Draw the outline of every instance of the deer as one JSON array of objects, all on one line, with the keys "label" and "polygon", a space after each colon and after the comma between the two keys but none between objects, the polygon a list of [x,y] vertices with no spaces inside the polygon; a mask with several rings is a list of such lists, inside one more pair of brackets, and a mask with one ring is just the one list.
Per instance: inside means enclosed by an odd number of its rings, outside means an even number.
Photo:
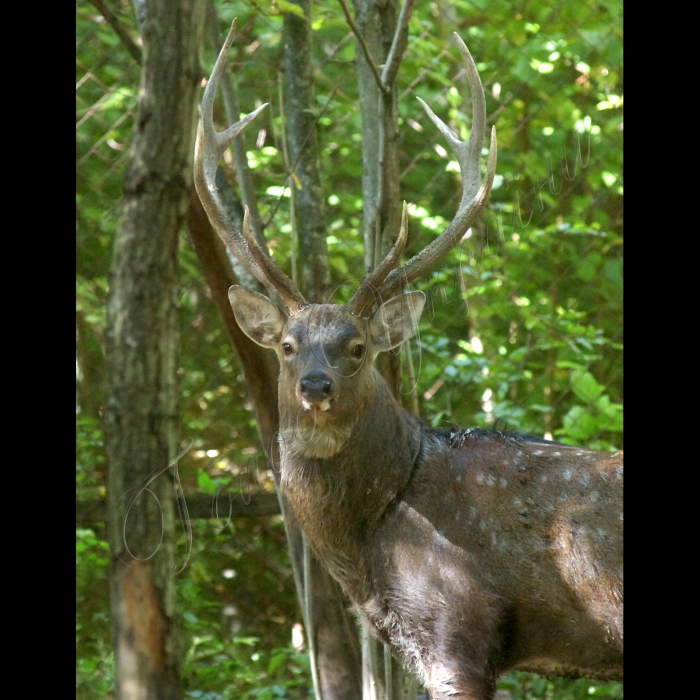
[{"label": "deer", "polygon": [[438,237],[403,265],[398,265],[407,239],[407,211],[404,205],[398,238],[382,263],[366,277],[346,305],[309,303],[252,237],[247,212],[240,232],[223,208],[214,179],[223,151],[266,105],[261,106],[221,133],[214,128],[213,98],[234,37],[232,25],[202,98],[195,154],[195,187],[215,231],[278,303],[260,293],[232,285],[228,295],[238,325],[256,344],[275,351],[279,361],[279,439],[281,487],[315,555],[330,571],[373,633],[420,678],[433,700],[491,700],[500,674],[512,668],[547,675],[622,681],[623,635],[622,610],[622,452],[597,452],[510,431],[433,428],[401,406],[373,363],[380,353],[394,350],[414,335],[426,300],[422,291],[405,291],[406,285],[432,269],[459,242],[488,199],[496,168],[496,131],[493,127],[485,176],[481,179],[481,152],[486,126],[485,96],[477,68],[464,42],[455,34],[472,94],[473,120],[470,138],[464,142],[419,98],[427,114],[453,150],[462,174],[462,199],[454,219]]}]

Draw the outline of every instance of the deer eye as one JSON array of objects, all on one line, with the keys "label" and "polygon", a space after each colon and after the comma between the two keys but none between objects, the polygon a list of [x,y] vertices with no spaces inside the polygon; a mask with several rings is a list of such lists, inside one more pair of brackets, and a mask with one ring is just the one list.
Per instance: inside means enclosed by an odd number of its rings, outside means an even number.
[{"label": "deer eye", "polygon": [[285,355],[291,355],[293,352],[293,348],[291,344],[289,343],[283,343],[282,346]]},{"label": "deer eye", "polygon": [[358,344],[352,349],[352,353],[357,359],[362,358],[364,354],[365,348],[363,345]]}]

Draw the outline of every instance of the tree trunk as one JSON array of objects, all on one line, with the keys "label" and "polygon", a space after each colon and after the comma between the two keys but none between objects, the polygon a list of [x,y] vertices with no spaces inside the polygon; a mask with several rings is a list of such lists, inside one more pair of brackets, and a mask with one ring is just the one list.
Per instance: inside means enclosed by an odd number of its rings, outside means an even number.
[{"label": "tree trunk", "polygon": [[[395,82],[390,85],[388,94],[383,94],[358,42],[356,42],[356,58],[362,118],[362,145],[363,167],[362,183],[364,210],[365,274],[369,273],[384,257],[398,234],[399,220],[399,182],[398,137]],[[355,20],[358,31],[363,37],[375,66],[384,65],[393,41],[397,25],[398,5],[396,1],[354,0]],[[381,353],[377,360],[377,367],[399,400],[401,396],[398,390],[401,379],[400,353]]]},{"label": "tree trunk", "polygon": [[176,455],[178,422],[177,379],[178,355],[177,268],[178,236],[185,215],[191,180],[196,98],[201,75],[198,57],[204,29],[204,0],[154,0],[147,5],[147,16],[143,22],[144,60],[138,112],[125,182],[120,222],[115,240],[108,311],[108,393],[106,425],[111,521],[111,599],[116,670],[116,693],[120,700],[182,699],[183,691],[180,673],[180,642],[176,620],[173,569],[175,538],[172,479],[163,473],[134,502],[125,524],[126,505],[150,473],[170,463]]},{"label": "tree trunk", "polygon": [[306,16],[300,17],[292,13],[284,14],[284,58],[286,89],[285,101],[288,124],[287,131],[292,172],[292,183],[295,221],[299,244],[299,259],[302,265],[299,286],[302,293],[310,301],[317,302],[328,289],[329,283],[328,255],[327,251],[323,193],[321,184],[317,134],[317,110],[314,93],[313,67],[311,58],[312,40],[310,0],[297,0]]},{"label": "tree trunk", "polygon": [[[395,85],[390,85],[390,95],[383,95],[360,47],[356,42],[356,54],[363,132],[362,137],[363,173],[362,180],[364,211],[365,273],[369,273],[389,249],[398,232],[399,217],[398,144]],[[398,6],[396,0],[381,2],[374,0],[354,0],[356,26],[364,39],[374,63],[379,67],[385,63],[396,31]]]}]

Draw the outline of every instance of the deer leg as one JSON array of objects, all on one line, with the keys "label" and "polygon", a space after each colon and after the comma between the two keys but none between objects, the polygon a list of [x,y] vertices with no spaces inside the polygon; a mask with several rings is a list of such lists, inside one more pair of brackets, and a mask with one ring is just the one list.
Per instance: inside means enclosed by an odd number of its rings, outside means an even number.
[{"label": "deer leg", "polygon": [[425,660],[423,668],[426,689],[429,690],[431,700],[493,700],[496,690],[497,675],[494,666],[489,662],[488,645],[475,649],[473,644],[465,644],[464,635],[457,635],[457,638],[452,637],[431,650],[430,658]]},{"label": "deer leg", "polygon": [[434,665],[430,673],[430,678],[425,687],[429,692],[431,700],[493,700],[496,689],[496,679],[494,673],[488,670],[470,672],[462,667],[454,671],[447,664],[438,666]]}]

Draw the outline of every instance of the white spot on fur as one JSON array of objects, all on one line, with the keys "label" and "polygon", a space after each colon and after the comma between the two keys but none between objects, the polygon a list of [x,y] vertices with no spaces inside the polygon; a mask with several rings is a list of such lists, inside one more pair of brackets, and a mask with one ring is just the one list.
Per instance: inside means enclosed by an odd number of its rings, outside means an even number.
[{"label": "white spot on fur", "polygon": [[486,480],[486,483],[490,486],[494,485],[495,483],[495,478],[493,475],[489,475]]},{"label": "white spot on fur", "polygon": [[476,507],[475,506],[471,506],[470,509],[470,517],[473,519],[477,517],[478,512]]},{"label": "white spot on fur", "polygon": [[477,474],[476,478],[476,482],[480,484],[483,484],[484,482],[484,476],[481,472]]},{"label": "white spot on fur", "polygon": [[617,479],[622,479],[623,477],[623,468],[621,467],[617,467],[615,471]]},{"label": "white spot on fur", "polygon": [[547,477],[546,475],[542,475],[541,477],[541,481],[542,483],[546,483],[547,481]]},{"label": "white spot on fur", "polygon": [[539,456],[543,454],[543,451],[541,450],[535,450],[532,455]]},{"label": "white spot on fur", "polygon": [[508,487],[507,486],[507,481],[505,478],[501,477],[499,480],[499,483],[502,488]]},{"label": "white spot on fur", "polygon": [[572,470],[570,469],[566,469],[563,473],[563,477],[565,481],[570,481],[572,476]]},{"label": "white spot on fur", "polygon": [[580,478],[580,482],[582,486],[587,487],[589,483],[589,477],[587,474],[583,474]]},{"label": "white spot on fur", "polygon": [[514,498],[513,500],[513,504],[516,508],[521,506],[522,505],[522,501],[518,498]]},{"label": "white spot on fur", "polygon": [[481,520],[479,524],[479,526],[482,531],[486,531],[488,527],[486,522],[483,520]]},{"label": "white spot on fur", "polygon": [[590,495],[590,499],[593,503],[597,502],[599,498],[599,494],[597,491],[593,491]]}]

